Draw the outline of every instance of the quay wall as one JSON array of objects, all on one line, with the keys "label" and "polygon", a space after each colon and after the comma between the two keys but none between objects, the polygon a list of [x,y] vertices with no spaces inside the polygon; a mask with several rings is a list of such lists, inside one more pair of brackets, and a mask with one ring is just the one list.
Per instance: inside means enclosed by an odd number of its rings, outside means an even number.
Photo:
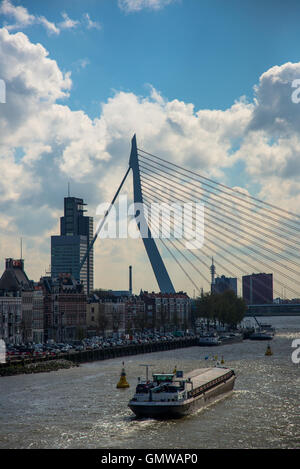
[{"label": "quay wall", "polygon": [[108,347],[104,349],[87,350],[75,353],[64,354],[64,358],[76,363],[81,363],[108,359],[128,356],[133,355],[149,353],[161,351],[165,351],[180,348],[189,347],[197,345],[197,338],[193,338],[191,339],[185,339],[173,341],[169,341],[153,343],[140,344],[136,344],[112,347]]},{"label": "quay wall", "polygon": [[44,362],[58,359],[58,358],[77,364],[128,356],[133,355],[164,351],[181,348],[194,346],[198,345],[198,338],[184,338],[173,341],[167,341],[152,343],[123,345],[121,346],[109,347],[102,349],[86,350],[82,351],[61,353],[57,355],[41,357],[33,357],[7,361],[4,363],[0,363],[0,377],[1,375],[1,369],[15,365],[23,366],[33,363]]}]

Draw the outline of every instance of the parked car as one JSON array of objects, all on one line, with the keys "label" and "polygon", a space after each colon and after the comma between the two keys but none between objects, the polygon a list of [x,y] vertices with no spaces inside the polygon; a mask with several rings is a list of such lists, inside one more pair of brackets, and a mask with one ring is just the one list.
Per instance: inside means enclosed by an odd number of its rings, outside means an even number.
[{"label": "parked car", "polygon": [[76,347],[75,345],[75,350],[78,351],[83,351],[85,349],[83,345],[77,345]]}]

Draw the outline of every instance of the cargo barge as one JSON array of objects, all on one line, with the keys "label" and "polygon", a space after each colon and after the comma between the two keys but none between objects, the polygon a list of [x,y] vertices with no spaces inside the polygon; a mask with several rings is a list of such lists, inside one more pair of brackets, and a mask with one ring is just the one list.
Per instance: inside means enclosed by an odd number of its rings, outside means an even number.
[{"label": "cargo barge", "polygon": [[214,401],[221,395],[230,393],[233,389],[236,376],[233,370],[225,367],[217,366],[212,368],[197,369],[190,372],[185,375],[179,371],[175,373],[159,373],[153,374],[153,379],[141,381],[140,378],[137,385],[135,394],[128,404],[129,408],[134,412],[137,417],[166,418],[175,418],[182,417]]}]

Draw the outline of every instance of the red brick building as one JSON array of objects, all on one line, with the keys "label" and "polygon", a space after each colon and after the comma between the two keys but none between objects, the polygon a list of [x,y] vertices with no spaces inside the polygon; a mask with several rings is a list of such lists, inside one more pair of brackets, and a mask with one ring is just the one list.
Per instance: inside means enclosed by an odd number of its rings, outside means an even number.
[{"label": "red brick building", "polygon": [[191,317],[191,305],[189,296],[185,292],[180,292],[172,294],[162,293],[155,293],[141,292],[140,298],[145,303],[145,312],[148,319],[148,323],[151,328],[155,329],[172,330],[177,329],[184,330],[190,327]]},{"label": "red brick building", "polygon": [[45,341],[51,339],[57,342],[61,342],[77,340],[86,337],[87,328],[86,321],[87,297],[82,284],[77,282],[70,274],[61,274],[58,278],[54,279],[50,277],[45,277],[41,278],[40,285],[42,286],[44,294],[44,321]]}]

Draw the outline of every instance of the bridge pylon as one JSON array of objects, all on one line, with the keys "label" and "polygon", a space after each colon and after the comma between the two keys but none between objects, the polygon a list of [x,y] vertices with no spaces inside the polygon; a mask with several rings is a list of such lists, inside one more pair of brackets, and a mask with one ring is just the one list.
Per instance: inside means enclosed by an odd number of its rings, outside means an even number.
[{"label": "bridge pylon", "polygon": [[[143,207],[143,198],[141,186],[140,173],[136,139],[136,135],[134,135],[131,144],[131,151],[129,165],[132,170],[133,176],[134,202],[136,205],[135,212],[135,216],[137,220],[137,224],[141,234],[146,251],[159,287],[160,292],[165,293],[175,293],[174,287],[167,271],[154,239],[152,237],[150,229],[146,220]],[[142,233],[141,227],[147,227],[146,233]]]}]

